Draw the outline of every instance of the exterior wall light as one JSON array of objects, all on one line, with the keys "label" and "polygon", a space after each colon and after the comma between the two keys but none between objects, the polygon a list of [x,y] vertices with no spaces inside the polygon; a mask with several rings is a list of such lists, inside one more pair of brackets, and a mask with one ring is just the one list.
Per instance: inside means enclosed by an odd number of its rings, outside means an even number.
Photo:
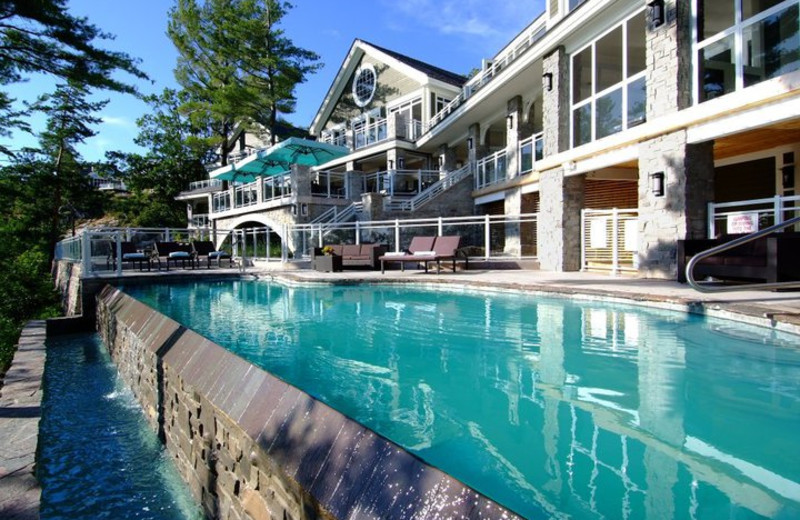
[{"label": "exterior wall light", "polygon": [[472,137],[468,137],[470,138],[467,138],[467,148],[470,150],[472,150],[474,146],[474,141]]},{"label": "exterior wall light", "polygon": [[509,114],[507,117],[507,126],[509,130],[512,130],[513,128],[514,122],[514,118],[513,114]]},{"label": "exterior wall light", "polygon": [[652,194],[656,197],[660,197],[664,196],[665,192],[665,176],[664,172],[655,172],[650,175],[650,187]]},{"label": "exterior wall light", "polygon": [[661,26],[665,20],[665,7],[664,0],[653,0],[648,3],[650,9],[651,19],[651,27],[654,28]]},{"label": "exterior wall light", "polygon": [[543,77],[543,88],[547,90],[548,91],[552,91],[553,87],[553,74],[549,72],[543,74],[542,79]]}]

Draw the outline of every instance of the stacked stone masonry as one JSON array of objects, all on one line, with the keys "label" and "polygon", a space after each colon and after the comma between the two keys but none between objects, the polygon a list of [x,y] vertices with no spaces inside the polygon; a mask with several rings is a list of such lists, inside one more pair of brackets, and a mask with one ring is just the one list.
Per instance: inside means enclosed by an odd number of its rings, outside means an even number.
[{"label": "stacked stone masonry", "polygon": [[455,518],[517,518],[509,511],[324,404],[115,289],[107,286],[98,297],[97,326],[123,377],[138,398],[152,427],[158,430],[178,470],[209,517],[229,520],[262,519]]}]

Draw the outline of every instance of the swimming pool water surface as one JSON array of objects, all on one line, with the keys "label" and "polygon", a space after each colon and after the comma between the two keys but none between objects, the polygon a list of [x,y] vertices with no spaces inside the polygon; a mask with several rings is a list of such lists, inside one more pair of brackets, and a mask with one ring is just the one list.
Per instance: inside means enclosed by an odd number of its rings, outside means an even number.
[{"label": "swimming pool water surface", "polygon": [[141,410],[130,391],[117,376],[115,367],[97,335],[81,335],[49,339],[43,385],[43,411],[40,423],[38,473],[42,488],[40,516],[42,520],[70,519],[153,520],[200,520],[203,516],[153,431],[148,427]]},{"label": "swimming pool water surface", "polygon": [[127,287],[126,292],[327,403],[527,518],[799,518],[800,510],[800,344],[796,336],[727,321],[643,307],[537,297],[520,293],[462,293],[391,286],[289,287],[276,283],[242,281],[213,283]]}]

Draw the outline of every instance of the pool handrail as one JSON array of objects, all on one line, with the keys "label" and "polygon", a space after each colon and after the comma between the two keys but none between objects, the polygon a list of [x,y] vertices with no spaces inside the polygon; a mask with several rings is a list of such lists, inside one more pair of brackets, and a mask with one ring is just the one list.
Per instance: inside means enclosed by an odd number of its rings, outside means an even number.
[{"label": "pool handrail", "polygon": [[693,271],[696,265],[701,261],[714,255],[753,241],[799,223],[800,217],[795,217],[783,222],[738,238],[711,248],[695,255],[691,258],[686,267],[686,279],[688,284],[698,292],[709,293],[759,289],[767,290],[793,288],[800,288],[800,280],[783,282],[749,283],[722,286],[716,285],[703,285],[695,280]]}]

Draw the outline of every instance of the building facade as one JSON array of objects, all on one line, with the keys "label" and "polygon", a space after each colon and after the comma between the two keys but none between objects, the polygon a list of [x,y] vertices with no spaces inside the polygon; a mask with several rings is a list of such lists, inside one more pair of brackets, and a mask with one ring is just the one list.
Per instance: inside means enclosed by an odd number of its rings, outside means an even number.
[{"label": "building facade", "polygon": [[[677,240],[734,232],[730,217],[744,215],[753,228],[790,218],[797,203],[795,158],[800,152],[800,0],[547,0],[545,12],[490,59],[484,60],[478,73],[469,79],[356,39],[309,129],[318,142],[343,148],[336,157],[319,157],[316,166],[289,165],[285,174],[222,182],[207,192],[181,194],[187,201],[207,201],[209,223],[222,230],[256,223],[277,229],[279,224],[351,218],[370,220],[418,217],[499,214],[537,214],[535,230],[506,229],[504,251],[510,255],[536,254],[542,269],[560,271],[609,267],[602,254],[592,261],[592,250],[611,249],[642,277],[675,278]],[[617,209],[634,215],[620,225],[616,220]],[[212,178],[232,174],[212,171]]]}]

